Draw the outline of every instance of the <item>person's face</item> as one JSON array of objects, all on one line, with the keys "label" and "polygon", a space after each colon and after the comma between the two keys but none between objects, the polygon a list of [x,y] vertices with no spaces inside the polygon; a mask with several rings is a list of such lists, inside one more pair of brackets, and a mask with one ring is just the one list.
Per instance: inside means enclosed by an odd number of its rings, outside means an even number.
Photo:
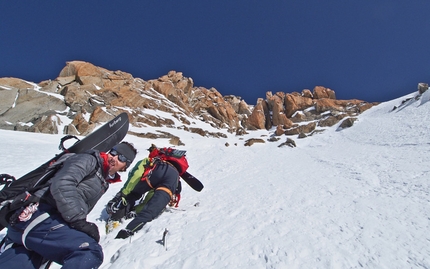
[{"label": "person's face", "polygon": [[118,159],[118,155],[113,156],[110,152],[108,155],[109,173],[111,175],[112,175],[119,171],[125,171],[126,166],[126,162],[123,162]]}]

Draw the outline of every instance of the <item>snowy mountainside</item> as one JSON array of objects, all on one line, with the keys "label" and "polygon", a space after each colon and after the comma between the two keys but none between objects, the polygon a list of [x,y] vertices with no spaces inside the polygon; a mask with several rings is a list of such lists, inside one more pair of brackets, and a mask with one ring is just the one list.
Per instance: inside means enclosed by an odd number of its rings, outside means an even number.
[{"label": "snowy mountainside", "polygon": [[[102,268],[305,268],[430,268],[430,262],[430,221],[430,170],[428,166],[430,159],[429,125],[430,99],[427,92],[420,96],[415,93],[378,105],[359,115],[354,127],[338,131],[335,125],[322,133],[298,140],[296,148],[279,148],[277,143],[256,144],[251,147],[244,147],[242,139],[264,135],[269,136],[271,131],[260,130],[240,138],[226,132],[227,138],[204,137],[194,134],[180,135],[185,145],[177,147],[186,150],[190,165],[189,171],[206,185],[202,192],[195,192],[184,183],[179,210],[169,210],[150,223],[129,240],[114,240],[116,233],[104,234],[104,206],[123,185],[113,184],[87,218],[97,224],[101,233],[101,243],[105,256]],[[61,135],[47,135],[0,130],[4,158],[0,159],[1,172],[22,175],[59,151],[56,148]],[[169,145],[167,139],[154,140],[128,135],[125,140],[134,143],[139,150],[137,159],[144,158],[151,143],[161,146]],[[169,231],[166,251],[159,242],[166,227]],[[179,128],[168,132],[183,132]]]}]

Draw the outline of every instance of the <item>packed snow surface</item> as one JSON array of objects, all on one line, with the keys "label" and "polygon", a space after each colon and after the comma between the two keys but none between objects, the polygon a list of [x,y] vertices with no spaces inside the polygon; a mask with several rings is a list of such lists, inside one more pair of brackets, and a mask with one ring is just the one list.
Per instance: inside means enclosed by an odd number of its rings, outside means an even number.
[{"label": "packed snow surface", "polygon": [[[146,224],[142,230],[129,239],[122,240],[114,239],[116,231],[106,235],[103,219],[107,217],[103,207],[122,187],[121,183],[112,185],[90,214],[88,220],[98,225],[105,257],[101,269],[146,268],[301,268],[430,268],[430,183],[430,100],[428,92],[418,98],[416,93],[378,105],[360,115],[352,128],[340,130],[336,126],[304,139],[293,137],[298,147],[277,147],[286,139],[283,135],[280,141],[244,147],[244,141],[250,138],[268,138],[269,131],[254,131],[243,137],[228,134],[228,138],[207,138],[181,131],[180,136],[185,145],[177,148],[186,149],[190,166],[189,171],[206,185],[202,192],[196,192],[183,182],[182,198],[178,209],[168,209],[155,220]],[[21,176],[58,153],[57,146],[62,135],[49,135],[0,130],[2,155],[0,162],[0,172]],[[146,157],[148,147],[153,143],[160,147],[169,145],[166,139],[149,140],[128,135],[124,139],[135,144],[139,152],[136,160]],[[166,228],[170,231],[167,236],[167,250],[159,243]],[[165,128],[167,132],[180,132],[176,129]],[[6,234],[4,229],[0,234],[0,238]],[[124,182],[128,174],[123,172]]]}]

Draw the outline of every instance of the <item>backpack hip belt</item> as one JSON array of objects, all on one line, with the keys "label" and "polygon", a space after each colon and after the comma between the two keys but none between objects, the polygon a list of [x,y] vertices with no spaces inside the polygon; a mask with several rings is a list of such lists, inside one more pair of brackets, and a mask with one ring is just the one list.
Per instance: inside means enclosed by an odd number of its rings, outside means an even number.
[{"label": "backpack hip belt", "polygon": [[149,179],[150,178],[146,178],[146,181],[150,188],[152,189],[165,191],[170,197],[171,200],[173,196],[173,195],[172,191],[166,187],[161,186],[161,187],[154,188],[151,183]]},{"label": "backpack hip belt", "polygon": [[166,187],[159,187],[155,189],[156,191],[159,190],[166,192],[170,197],[171,200],[173,196],[173,195],[171,191]]}]

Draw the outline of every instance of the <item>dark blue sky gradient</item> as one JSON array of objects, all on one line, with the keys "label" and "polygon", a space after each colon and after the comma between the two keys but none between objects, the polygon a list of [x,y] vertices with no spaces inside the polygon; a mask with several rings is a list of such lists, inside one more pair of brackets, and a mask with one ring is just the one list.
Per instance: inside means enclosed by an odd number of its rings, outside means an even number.
[{"label": "dark blue sky gradient", "polygon": [[417,82],[430,82],[430,0],[323,1],[319,0],[281,1],[230,0],[210,1],[162,1],[110,1],[63,1],[45,0],[41,1],[0,1],[0,77],[15,77],[38,83],[43,80],[55,79],[67,61],[80,60],[111,70],[122,70],[145,80],[158,78],[171,70],[181,71],[187,77],[193,78],[195,86],[214,87],[223,95],[239,95],[249,104],[255,104],[258,97],[265,97],[266,91],[299,92],[305,88],[312,89],[318,84],[335,90],[338,99],[361,99],[367,101],[385,101],[400,97],[416,90]]}]

